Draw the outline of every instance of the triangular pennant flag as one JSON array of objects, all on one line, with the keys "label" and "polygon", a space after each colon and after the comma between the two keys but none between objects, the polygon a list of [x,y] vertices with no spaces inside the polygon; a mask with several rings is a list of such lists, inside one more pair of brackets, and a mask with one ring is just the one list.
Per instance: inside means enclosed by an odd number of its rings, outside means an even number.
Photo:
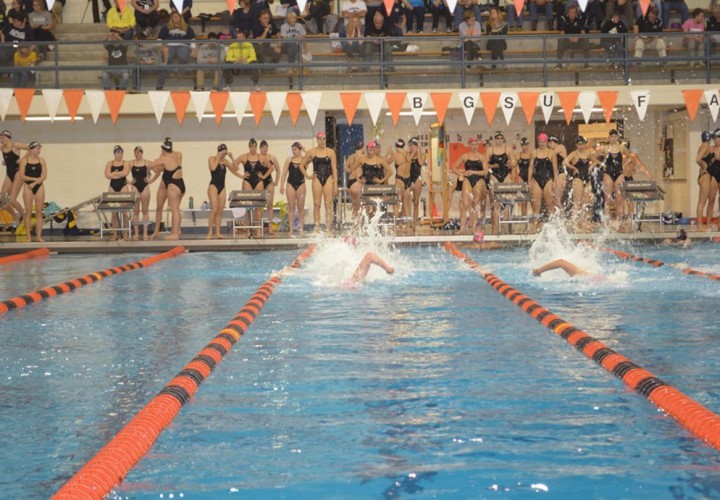
[{"label": "triangular pennant flag", "polygon": [[481,92],[480,97],[488,124],[491,126],[494,119],[494,117],[500,97],[500,92]]},{"label": "triangular pennant flag", "polygon": [[643,16],[645,16],[650,5],[650,0],[640,0],[641,12]]},{"label": "triangular pennant flag", "polygon": [[233,14],[237,3],[235,0],[226,0],[226,3],[228,7],[228,9],[231,15]]},{"label": "triangular pennant flag", "polygon": [[313,125],[314,127],[322,96],[322,92],[303,92],[301,96],[312,125]]},{"label": "triangular pennant flag", "polygon": [[386,13],[384,16],[386,18],[391,14],[393,5],[395,4],[394,0],[383,0],[383,3],[385,7]]},{"label": "triangular pennant flag", "polygon": [[535,110],[540,93],[538,92],[518,92],[518,97],[523,109],[526,119],[528,125],[530,125],[535,112]]},{"label": "triangular pennant flag", "polygon": [[181,126],[184,120],[188,104],[190,100],[190,93],[187,91],[173,91],[170,93],[179,125],[180,124]]},{"label": "triangular pennant flag", "polygon": [[362,93],[356,92],[340,92],[340,95],[344,110],[348,121],[348,125],[352,125],[354,118],[359,102]]},{"label": "triangular pennant flag", "polygon": [[171,3],[175,8],[178,12],[182,12],[183,0],[171,0]]},{"label": "triangular pennant flag", "polygon": [[276,127],[278,125],[286,99],[287,92],[267,92],[267,99],[274,122]]},{"label": "triangular pennant flag", "polygon": [[394,125],[397,126],[401,110],[406,98],[406,92],[387,92],[385,95],[389,110],[390,110]]},{"label": "triangular pennant flag", "polygon": [[17,106],[18,106],[22,120],[25,121],[31,104],[34,96],[35,90],[34,88],[19,88],[14,90],[15,97]]},{"label": "triangular pennant flag", "polygon": [[303,101],[301,94],[297,92],[289,92],[286,97],[286,101],[289,113],[293,126],[295,126],[299,117]]},{"label": "triangular pennant flag", "polygon": [[702,89],[686,89],[682,91],[685,102],[688,114],[692,123],[696,119],[697,112],[703,93]]},{"label": "triangular pennant flag", "polygon": [[[156,117],[156,120],[159,125],[163,116],[170,95],[170,91],[148,91],[147,94],[150,101]],[[184,116],[184,110],[183,113]]]},{"label": "triangular pennant flag", "polygon": [[261,120],[267,98],[266,93],[264,92],[251,92],[249,99],[250,105],[255,119],[256,125],[259,125]]},{"label": "triangular pennant flag", "polygon": [[223,114],[229,98],[228,92],[210,92],[210,99],[211,103],[215,116],[216,122],[219,126],[222,121]]},{"label": "triangular pennant flag", "polygon": [[595,91],[583,91],[579,94],[578,101],[585,123],[589,123],[594,105],[596,97]]},{"label": "triangular pennant flag", "polygon": [[241,125],[249,101],[250,93],[248,92],[230,92],[229,94],[230,100],[233,106],[239,126]]},{"label": "triangular pennant flag", "polygon": [[376,126],[385,96],[385,92],[365,92],[364,94],[365,100],[371,119],[373,126]]},{"label": "triangular pennant flag", "polygon": [[523,13],[524,8],[525,0],[513,0],[514,7],[517,15],[518,17],[522,15]]},{"label": "triangular pennant flag", "polygon": [[541,93],[540,102],[541,110],[542,110],[545,123],[546,124],[550,123],[549,122],[555,106],[555,96],[554,92],[547,92],[542,94]]},{"label": "triangular pennant flag", "polygon": [[477,92],[458,92],[458,97],[460,100],[461,104],[468,126],[472,125],[471,124],[474,112],[477,105],[478,96]]},{"label": "triangular pennant flag", "polygon": [[501,97],[501,108],[503,112],[507,125],[509,125],[512,118],[513,113],[518,101],[518,97],[516,92],[502,92]]},{"label": "triangular pennant flag", "polygon": [[431,97],[437,118],[438,122],[441,124],[443,124],[450,101],[453,93],[447,92],[431,92]]},{"label": "triangular pennant flag", "polygon": [[306,3],[307,5],[307,0],[297,0],[297,3],[299,11],[302,13],[305,9]]},{"label": "triangular pennant flag", "polygon": [[720,109],[720,101],[719,96],[717,90],[705,90],[705,98],[713,120],[713,122],[717,121],[718,112]]},{"label": "triangular pennant flag", "polygon": [[580,8],[580,10],[584,13],[586,10],[588,0],[578,0],[578,4]]},{"label": "triangular pennant flag", "polygon": [[599,99],[600,104],[604,111],[604,115],[606,123],[610,123],[612,116],[613,110],[617,101],[619,93],[618,91],[597,91],[598,101]]},{"label": "triangular pennant flag", "polygon": [[62,89],[43,89],[42,91],[43,95],[51,122],[54,122],[55,117],[57,113],[62,96]]},{"label": "triangular pennant flag", "polygon": [[85,93],[86,100],[90,109],[91,115],[93,119],[94,124],[96,124],[103,105],[105,101],[105,96],[103,91],[97,90],[86,90]]},{"label": "triangular pennant flag", "polygon": [[410,106],[411,110],[416,126],[418,126],[427,101],[427,92],[412,92],[407,94],[407,101]]},{"label": "triangular pennant flag", "polygon": [[638,116],[641,121],[644,120],[647,110],[649,104],[650,92],[649,90],[635,90],[631,92],[631,98],[637,112]]},{"label": "triangular pennant flag", "polygon": [[199,124],[202,120],[210,97],[210,91],[191,91],[190,95]]},{"label": "triangular pennant flag", "polygon": [[71,119],[71,123],[74,123],[75,121],[84,92],[83,90],[75,89],[64,89],[63,92],[64,97],[68,111],[68,113]]},{"label": "triangular pennant flag", "polygon": [[120,10],[120,12],[124,12],[126,7],[126,0],[117,0],[117,4]]},{"label": "triangular pennant flag", "polygon": [[105,95],[109,110],[112,120],[113,124],[116,124],[119,114],[121,106],[125,96],[126,92],[125,90],[105,90]]},{"label": "triangular pennant flag", "polygon": [[8,109],[13,95],[13,89],[7,88],[0,88],[0,118],[4,121]]},{"label": "triangular pennant flag", "polygon": [[449,12],[454,13],[457,4],[457,0],[447,0],[447,2],[446,3],[449,10]]},{"label": "triangular pennant flag", "polygon": [[53,5],[54,7],[55,0],[46,0],[47,6],[48,11],[52,11]]},{"label": "triangular pennant flag", "polygon": [[569,125],[572,120],[573,113],[575,104],[576,104],[579,94],[579,92],[559,92],[557,93],[561,106],[563,109],[566,122]]}]

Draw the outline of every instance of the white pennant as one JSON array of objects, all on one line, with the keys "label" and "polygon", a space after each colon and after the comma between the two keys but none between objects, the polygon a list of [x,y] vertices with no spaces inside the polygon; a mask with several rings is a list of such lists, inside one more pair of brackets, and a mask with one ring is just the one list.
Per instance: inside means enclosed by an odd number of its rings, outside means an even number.
[{"label": "white pennant", "polygon": [[412,93],[407,93],[406,98],[411,110],[413,116],[415,121],[415,125],[418,126],[425,106],[427,102],[427,92],[410,92]]},{"label": "white pennant", "polygon": [[172,4],[175,6],[176,10],[180,13],[182,12],[183,0],[172,0]]},{"label": "white pennant", "polygon": [[373,125],[376,126],[383,103],[385,99],[385,92],[365,92],[364,95],[366,103]]},{"label": "white pennant", "polygon": [[584,14],[585,11],[587,6],[588,0],[578,0],[578,2],[580,9]]},{"label": "white pennant", "polygon": [[[302,13],[304,11],[307,1],[308,0],[297,0],[297,4],[300,12]],[[320,29],[320,27],[318,27],[318,32]]]},{"label": "white pennant", "polygon": [[47,6],[47,10],[50,11],[51,11],[54,5],[55,1],[56,0],[46,0]]},{"label": "white pennant", "polygon": [[318,112],[322,96],[322,92],[303,92],[301,95],[302,99],[312,125],[314,126]]},{"label": "white pennant", "polygon": [[103,91],[97,90],[86,90],[85,95],[93,120],[94,124],[96,124],[103,105],[105,102],[105,95]]},{"label": "white pennant", "polygon": [[460,100],[461,104],[468,126],[470,126],[472,121],[479,97],[477,92],[458,92],[458,97]]},{"label": "white pennant", "polygon": [[585,123],[589,123],[596,97],[596,91],[581,91],[578,97],[578,101]]},{"label": "white pennant", "polygon": [[201,122],[206,109],[209,99],[210,91],[191,91],[190,93],[192,102],[194,107],[197,118],[199,123]]},{"label": "white pennant", "polygon": [[447,0],[447,6],[449,10],[449,12],[454,13],[457,4],[457,0]]},{"label": "white pennant", "polygon": [[718,112],[720,109],[720,102],[717,90],[705,90],[704,95],[713,120],[713,122],[717,121]]},{"label": "white pennant", "polygon": [[55,117],[57,113],[59,106],[61,100],[64,92],[60,89],[43,89],[42,91],[43,95],[51,122],[54,122]]},{"label": "white pennant", "polygon": [[545,123],[548,124],[549,122],[555,106],[555,96],[554,92],[547,92],[540,95],[540,104],[543,114]]},{"label": "white pennant", "polygon": [[246,111],[249,100],[250,92],[230,92],[229,96],[235,112],[238,125],[241,125],[245,111]]},{"label": "white pennant", "polygon": [[11,100],[13,96],[13,89],[9,88],[0,88],[0,116],[3,122],[5,121],[5,117]]},{"label": "white pennant", "polygon": [[272,117],[276,126],[278,125],[286,99],[287,92],[267,92],[266,94]]},{"label": "white pennant", "polygon": [[500,105],[504,115],[507,125],[509,125],[515,108],[517,107],[518,100],[518,96],[516,92],[502,92],[500,99]]},{"label": "white pennant", "polygon": [[648,107],[650,95],[650,90],[637,90],[635,91],[631,91],[631,98],[637,112],[638,116],[641,121],[644,120]]},{"label": "white pennant", "polygon": [[169,98],[170,92],[168,91],[148,91],[147,93],[154,111],[156,118],[157,123],[160,124],[162,118]]}]

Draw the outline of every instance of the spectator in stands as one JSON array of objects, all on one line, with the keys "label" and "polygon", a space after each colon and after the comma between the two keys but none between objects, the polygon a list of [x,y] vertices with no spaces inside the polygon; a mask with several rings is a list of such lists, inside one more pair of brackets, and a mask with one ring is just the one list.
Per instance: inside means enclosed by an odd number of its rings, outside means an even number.
[{"label": "spectator in stands", "polygon": [[111,9],[111,5],[109,0],[102,0],[103,7],[104,9],[101,16],[99,5],[99,0],[92,0],[92,7],[93,23],[100,23],[102,19],[106,17],[106,13]]},{"label": "spectator in stands", "polygon": [[[584,33],[588,33],[590,29],[586,26],[584,16],[578,12],[578,7],[573,5],[569,7],[566,15],[560,17],[558,24],[559,31],[567,35],[578,35]],[[584,59],[589,59],[590,55],[589,51],[590,47],[588,39],[581,37],[563,37],[558,40],[557,51],[557,59],[563,59],[566,50],[578,50],[582,51]],[[584,67],[589,69],[590,63],[586,61]],[[556,69],[562,69],[562,63],[558,63]]]},{"label": "spectator in stands", "polygon": [[123,90],[127,89],[130,76],[130,70],[126,67],[128,63],[127,58],[128,45],[122,39],[121,35],[116,30],[112,30],[108,33],[104,47],[107,53],[107,60],[108,66],[126,66],[119,69],[107,69],[102,72],[102,83],[105,90],[115,89],[117,90],[122,89]]},{"label": "spectator in stands", "polygon": [[106,25],[109,30],[114,30],[118,32],[124,40],[130,40],[134,37],[136,21],[133,9],[128,7],[121,11],[118,0],[115,0],[115,5],[106,12]]},{"label": "spectator in stands", "polygon": [[699,8],[695,8],[692,13],[692,17],[683,23],[682,28],[685,33],[684,42],[687,47],[690,58],[695,59],[690,62],[690,67],[696,66],[703,67],[704,51],[704,43],[705,37],[703,33],[705,29],[705,14],[703,9]]},{"label": "spectator in stands", "polygon": [[[479,22],[476,18],[473,10],[467,10],[463,15],[464,20],[459,26],[459,33],[463,40],[463,46],[465,53],[465,60],[469,61],[478,60],[482,60],[479,56],[480,47],[476,37],[482,36],[482,28]],[[464,38],[468,36],[468,40]]]},{"label": "spectator in stands", "polygon": [[[218,34],[214,32],[209,32],[207,36],[208,41],[199,43],[196,55],[197,64],[218,64],[219,47],[217,42],[218,38]],[[205,80],[206,72],[209,71],[213,73],[213,88],[218,88],[219,82],[219,77],[217,68],[198,68],[196,72],[196,78],[195,91],[201,91],[205,90]]]},{"label": "spectator in stands", "polygon": [[642,34],[636,40],[634,57],[639,59],[643,57],[644,50],[646,46],[651,48],[657,50],[659,57],[663,58],[666,57],[666,44],[663,38],[660,34],[663,30],[663,21],[659,19],[657,9],[649,8],[646,15],[638,17],[633,27],[634,33]]},{"label": "spectator in stands", "polygon": [[663,25],[670,28],[670,15],[673,10],[679,13],[681,18],[680,25],[684,24],[689,17],[689,10],[685,0],[662,0],[662,17]]},{"label": "spectator in stands", "polygon": [[269,41],[279,38],[279,30],[271,21],[271,15],[269,10],[263,10],[260,13],[254,26],[252,34],[254,39],[262,42],[255,44],[255,50],[258,62],[263,63],[274,63],[278,62],[280,58],[280,54],[276,52],[276,44]]},{"label": "spectator in stands", "polygon": [[300,13],[299,7],[297,3],[297,0],[280,0],[280,4],[285,7],[285,15],[289,14],[291,12],[295,12],[299,17]]},{"label": "spectator in stands", "polygon": [[131,4],[133,9],[138,29],[144,31],[146,35],[150,35],[151,31],[157,27],[159,23],[159,0],[131,0]]},{"label": "spectator in stands", "polygon": [[453,13],[454,20],[453,21],[453,31],[458,32],[459,26],[463,21],[465,12],[470,11],[474,13],[476,19],[481,19],[482,12],[479,6],[472,0],[457,0],[456,8]]},{"label": "spectator in stands", "polygon": [[505,0],[505,9],[507,17],[507,22],[509,26],[509,31],[522,31],[524,20],[524,5],[519,15],[518,16],[517,12],[515,8],[515,4],[513,0]]},{"label": "spectator in stands", "polygon": [[[43,42],[55,42],[56,39],[53,33],[55,26],[52,16],[45,8],[45,0],[33,0],[33,11],[28,14],[28,21],[32,29],[36,41]],[[41,60],[44,59],[47,51],[52,51],[56,48],[51,44],[49,45],[42,45],[38,46],[37,54]]]},{"label": "spectator in stands", "polygon": [[240,0],[238,6],[234,11],[230,23],[230,34],[232,38],[235,38],[237,31],[241,30],[249,33],[252,29],[255,17],[253,17],[250,2],[250,0]]},{"label": "spectator in stands", "polygon": [[0,66],[12,66],[14,62],[15,51],[18,46],[22,44],[35,41],[32,29],[27,25],[27,16],[23,10],[17,10],[11,9],[8,13],[6,26],[2,28],[2,39],[5,43],[0,44]]},{"label": "spectator in stands", "polygon": [[[236,42],[230,44],[225,60],[226,63],[231,63],[238,66],[232,69],[223,69],[223,76],[224,90],[229,91],[233,82],[233,75],[245,74],[249,75],[252,81],[255,86],[255,90],[259,90],[257,86],[259,81],[259,71],[254,68],[247,67],[247,65],[251,65],[257,62],[257,56],[253,44],[247,41],[250,34],[248,31],[238,31],[236,34]],[[241,66],[246,68],[240,69]]]},{"label": "spectator in stands", "polygon": [[720,45],[720,4],[719,4],[712,7],[710,16],[707,19],[705,31],[717,33],[717,34],[710,35],[709,40],[710,38],[711,48],[713,49]]},{"label": "spectator in stands", "polygon": [[360,18],[360,26],[363,31],[364,29],[364,21],[367,11],[367,7],[363,0],[344,0],[340,7],[340,17],[344,20],[340,25],[339,33],[340,37],[346,37],[348,25],[353,18]]},{"label": "spectator in stands", "polygon": [[624,34],[628,33],[628,28],[622,20],[618,12],[614,12],[610,18],[603,24],[601,32],[610,36],[601,38],[601,44],[607,53],[609,57],[607,61],[615,68],[621,67],[621,63],[617,62],[623,57],[624,47]]},{"label": "spectator in stands", "polygon": [[51,9],[50,10],[55,25],[62,24],[63,20],[62,14],[62,10],[67,0],[55,0]]},{"label": "spectator in stands", "polygon": [[629,27],[634,23],[636,18],[642,14],[635,15],[631,4],[631,0],[606,0],[605,13],[606,18],[609,19],[615,11],[617,12],[623,22]]},{"label": "spectator in stands", "polygon": [[[161,47],[162,60],[162,64],[188,64],[191,53],[191,46],[188,41],[193,40],[195,36],[193,29],[187,24],[182,16],[176,11],[171,14],[170,22],[159,31],[158,38],[167,42]],[[167,71],[160,71],[156,85],[156,90],[161,90],[164,86]]]},{"label": "spectator in stands", "polygon": [[[281,26],[280,33],[280,39],[296,39],[300,40],[307,34],[304,26],[298,23],[298,16],[294,11],[290,11],[287,15],[285,23]],[[282,43],[278,50],[282,53],[287,54],[288,58],[288,62],[293,63],[298,60],[298,56],[302,54],[302,42],[296,41],[297,42]]]},{"label": "spectator in stands", "polygon": [[[490,38],[487,43],[487,48],[491,53],[491,60],[504,60],[504,52],[507,48],[507,41],[503,38],[496,38],[499,37],[505,37],[508,33],[508,25],[503,21],[501,12],[499,7],[490,7],[488,20],[486,26],[486,33]],[[495,69],[495,65],[493,65],[491,69]]]},{"label": "spectator in stands", "polygon": [[547,28],[548,30],[552,30],[553,26],[553,5],[551,0],[528,0],[532,31],[537,31],[540,9],[544,12],[546,18]]},{"label": "spectator in stands", "polygon": [[[655,8],[660,14],[662,11],[662,7],[661,0],[648,0],[648,8]],[[643,9],[641,4],[638,1],[635,5],[635,16],[633,21],[638,17],[643,15]]]},{"label": "spectator in stands", "polygon": [[429,8],[432,15],[432,31],[433,33],[437,32],[439,25],[439,20],[441,15],[445,18],[446,32],[452,32],[453,19],[453,15],[448,6],[446,0],[429,0]]},{"label": "spectator in stands", "polygon": [[[193,4],[192,0],[183,0],[181,9],[179,13],[184,19],[185,23],[189,23],[192,16],[191,9]],[[177,8],[172,0],[170,0],[170,9],[171,19],[173,12],[177,12]]]},{"label": "spectator in stands", "polygon": [[425,0],[402,0],[406,8],[405,12],[406,16],[406,26],[407,32],[413,32],[413,26],[416,33],[422,33],[424,29],[424,20],[426,12]]},{"label": "spectator in stands", "polygon": [[140,70],[141,74],[146,74],[157,71],[157,67],[161,64],[162,58],[159,45],[155,43],[143,43],[147,38],[143,32],[137,32],[135,39],[139,41],[137,48],[136,56],[139,61],[141,67]]},{"label": "spectator in stands", "polygon": [[[366,40],[363,45],[364,61],[369,62],[373,60],[375,55],[380,53],[382,48],[382,54],[379,59],[387,63],[392,63],[393,59],[392,54],[392,43],[389,41],[385,42],[377,41],[378,42]],[[365,27],[365,38],[380,38],[392,36],[390,25],[385,22],[385,18],[379,10],[376,11],[371,24]],[[389,72],[394,71],[394,67],[385,64],[384,71]]]},{"label": "spectator in stands", "polygon": [[304,16],[305,21],[314,20],[316,25],[316,33],[321,34],[325,33],[325,18],[332,13],[332,6],[334,2],[331,4],[330,0],[309,0],[306,5],[307,15]]},{"label": "spectator in stands", "polygon": [[386,11],[383,4],[383,0],[364,0],[367,8],[364,24],[367,27],[369,27],[373,21],[375,13],[381,10],[381,14],[385,15]]},{"label": "spectator in stands", "polygon": [[341,44],[343,50],[346,54],[349,61],[356,59],[360,59],[364,53],[363,41],[364,35],[364,28],[362,24],[362,18],[358,17],[352,17],[346,29],[344,39]]},{"label": "spectator in stands", "polygon": [[[385,23],[389,26],[392,37],[402,37],[404,34],[404,27],[406,23],[405,10],[402,0],[395,0],[388,15],[385,18]],[[396,41],[393,46],[398,50],[403,45]],[[383,10],[383,15],[386,15]]]},{"label": "spectator in stands", "polygon": [[37,53],[32,45],[26,44],[22,44],[16,51],[14,55],[14,65],[16,69],[12,73],[12,88],[23,88],[34,87],[35,80],[35,76],[31,68],[35,66],[38,59]]}]

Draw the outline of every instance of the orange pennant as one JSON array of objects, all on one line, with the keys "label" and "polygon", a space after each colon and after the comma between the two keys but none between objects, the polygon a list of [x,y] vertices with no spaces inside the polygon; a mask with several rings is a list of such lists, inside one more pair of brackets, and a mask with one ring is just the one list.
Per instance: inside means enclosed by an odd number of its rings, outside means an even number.
[{"label": "orange pennant", "polygon": [[492,124],[499,100],[500,96],[500,92],[480,92],[480,98],[482,102],[484,111],[489,125],[493,125]]},{"label": "orange pennant", "polygon": [[690,89],[688,90],[682,90],[683,95],[685,102],[688,114],[692,123],[695,120],[700,101],[703,95],[703,89]]},{"label": "orange pennant", "polygon": [[250,95],[249,101],[256,121],[256,125],[259,125],[260,123],[265,105],[266,104],[267,96],[265,92],[252,92]]},{"label": "orange pennant", "polygon": [[525,1],[523,0],[513,0],[514,6],[514,7],[519,18],[522,14],[524,9],[524,5]]},{"label": "orange pennant", "polygon": [[431,92],[431,96],[439,124],[443,124],[444,120],[450,100],[452,96],[452,93],[446,92]]},{"label": "orange pennant", "polygon": [[619,93],[618,91],[597,91],[597,95],[602,108],[603,108],[606,123],[610,123],[612,116],[613,109],[615,106]]},{"label": "orange pennant", "polygon": [[236,5],[236,1],[234,0],[226,0],[227,5],[230,13],[232,15],[235,9]]},{"label": "orange pennant", "polygon": [[64,97],[70,118],[72,123],[74,123],[84,92],[83,90],[71,89],[64,89],[63,92]]},{"label": "orange pennant", "polygon": [[292,124],[295,125],[299,117],[303,101],[301,94],[297,92],[289,92],[286,96],[286,101],[288,108],[289,114],[291,118]]},{"label": "orange pennant", "polygon": [[645,16],[649,7],[650,3],[650,0],[640,0],[641,11],[643,16]]},{"label": "orange pennant", "polygon": [[355,114],[361,97],[361,93],[353,92],[340,92],[341,101],[342,101],[346,116],[349,125],[352,125]]},{"label": "orange pennant", "polygon": [[406,92],[387,92],[385,96],[388,106],[390,110],[394,125],[397,126],[401,110],[404,102],[406,98]]},{"label": "orange pennant", "polygon": [[216,122],[219,126],[222,121],[222,116],[224,112],[229,96],[229,92],[216,92],[214,91],[210,93],[210,99],[213,109],[215,116]]},{"label": "orange pennant", "polygon": [[22,120],[25,121],[32,101],[35,93],[35,89],[31,88],[17,88],[19,89],[14,89],[14,93],[17,105],[19,109]]},{"label": "orange pennant", "polygon": [[574,107],[577,101],[580,92],[557,92],[557,94],[564,112],[566,123],[569,125],[572,120],[573,113]]},{"label": "orange pennant", "polygon": [[116,124],[119,114],[121,106],[125,96],[126,92],[125,90],[104,90],[106,99],[113,123]]},{"label": "orange pennant", "polygon": [[538,92],[518,92],[518,96],[522,106],[528,125],[530,125],[535,112],[535,110],[540,93]]},{"label": "orange pennant", "polygon": [[190,98],[191,97],[189,91],[171,91],[170,95],[173,103],[178,121],[179,124],[182,125]]},{"label": "orange pennant", "polygon": [[117,3],[120,10],[120,12],[124,13],[126,6],[126,0],[117,0]]}]

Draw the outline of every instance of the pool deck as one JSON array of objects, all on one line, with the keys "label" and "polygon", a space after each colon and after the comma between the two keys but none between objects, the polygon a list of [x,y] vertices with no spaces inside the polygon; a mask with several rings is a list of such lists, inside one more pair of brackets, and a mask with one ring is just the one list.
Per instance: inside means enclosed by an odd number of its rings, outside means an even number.
[{"label": "pool deck", "polygon": [[[87,236],[69,237],[50,235],[44,236],[45,243],[28,242],[25,237],[19,237],[6,232],[0,234],[0,255],[7,255],[45,247],[56,253],[123,253],[163,251],[182,244],[189,252],[218,251],[262,251],[283,249],[287,250],[300,248],[325,237],[340,237],[340,233],[326,236],[307,233],[305,238],[289,238],[287,233],[267,234],[262,238],[233,237],[229,236],[224,239],[205,239],[205,235],[198,233],[185,235],[181,240],[166,240],[161,233],[158,239],[150,241],[130,241],[124,240],[112,241],[107,233],[103,239],[98,236]],[[655,223],[644,223],[641,231],[630,233],[594,233],[570,234],[574,240],[634,241],[651,244],[658,243],[668,238],[674,239],[676,235],[676,227]],[[461,235],[427,226],[419,226],[413,235],[387,235],[385,240],[397,246],[412,245],[437,245],[447,241],[456,242],[472,242],[472,235]],[[517,234],[504,234],[495,236],[486,234],[485,241],[509,247],[529,246],[537,235]],[[692,240],[706,241],[720,238],[720,232],[697,232],[693,226],[683,226]]]}]

